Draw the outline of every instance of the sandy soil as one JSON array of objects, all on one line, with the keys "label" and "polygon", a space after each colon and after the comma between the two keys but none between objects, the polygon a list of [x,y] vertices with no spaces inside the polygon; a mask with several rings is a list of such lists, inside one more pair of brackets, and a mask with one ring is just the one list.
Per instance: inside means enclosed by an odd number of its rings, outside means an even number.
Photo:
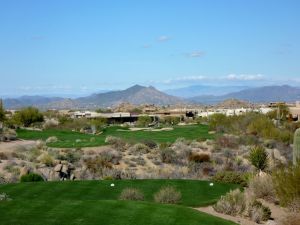
[{"label": "sandy soil", "polygon": [[14,151],[19,148],[21,147],[24,148],[30,148],[35,146],[36,145],[36,141],[28,140],[15,140],[17,141],[5,142],[0,142],[0,152],[10,152]]},{"label": "sandy soil", "polygon": [[163,128],[159,129],[149,128],[129,128],[129,130],[118,129],[117,131],[126,131],[124,132],[128,131],[126,132],[135,131],[155,131],[153,132],[158,131],[170,131],[175,129],[173,128]]}]

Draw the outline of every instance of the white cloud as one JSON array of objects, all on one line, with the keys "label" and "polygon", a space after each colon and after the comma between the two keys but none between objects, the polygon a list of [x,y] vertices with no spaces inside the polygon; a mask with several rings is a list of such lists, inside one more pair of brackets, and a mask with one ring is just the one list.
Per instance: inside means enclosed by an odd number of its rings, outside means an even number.
[{"label": "white cloud", "polygon": [[165,42],[170,40],[171,38],[169,36],[163,35],[159,37],[158,40],[160,42]]},{"label": "white cloud", "polygon": [[262,80],[264,79],[264,75],[260,74],[230,74],[225,77],[227,80],[231,80],[235,81],[233,80],[242,81],[255,81]]},{"label": "white cloud", "polygon": [[176,82],[186,82],[201,81],[207,79],[207,77],[203,76],[182,76],[184,77],[179,77],[168,79],[163,81],[162,83],[167,84],[168,84]]},{"label": "white cloud", "polygon": [[203,51],[193,51],[195,52],[186,53],[186,56],[190,58],[194,58],[201,57],[205,54]]}]

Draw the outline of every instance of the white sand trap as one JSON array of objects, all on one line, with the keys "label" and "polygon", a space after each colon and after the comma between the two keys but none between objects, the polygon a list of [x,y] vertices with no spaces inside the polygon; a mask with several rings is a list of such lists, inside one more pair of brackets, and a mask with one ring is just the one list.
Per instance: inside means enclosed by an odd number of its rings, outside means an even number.
[{"label": "white sand trap", "polygon": [[142,131],[158,132],[161,131],[170,131],[175,129],[170,127],[168,128],[155,129],[151,128],[129,128],[129,130],[117,129],[117,131],[126,132]]}]

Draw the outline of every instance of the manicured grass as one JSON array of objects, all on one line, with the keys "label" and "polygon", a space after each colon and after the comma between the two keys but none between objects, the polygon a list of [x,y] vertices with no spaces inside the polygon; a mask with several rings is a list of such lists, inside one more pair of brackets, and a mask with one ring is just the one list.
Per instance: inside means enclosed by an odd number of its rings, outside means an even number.
[{"label": "manicured grass", "polygon": [[[10,195],[13,201],[5,202],[0,202],[0,206],[1,224],[94,224],[117,225],[137,225],[141,224],[146,225],[191,225],[195,224],[204,225],[213,224],[228,225],[233,223],[198,212],[184,206],[200,206],[210,204],[214,202],[223,194],[236,187],[235,185],[221,184],[216,184],[212,187],[209,186],[209,182],[203,181],[181,180],[120,180],[116,181],[88,181],[27,183],[0,185],[0,193],[5,192]],[[168,185],[175,186],[182,194],[182,200],[180,205],[166,205],[158,204],[153,202],[153,194],[158,191],[161,187]],[[122,190],[127,187],[132,187],[140,189],[145,195],[145,202],[121,201],[117,201]],[[115,188],[109,185],[114,182]]]},{"label": "manicured grass", "polygon": [[[158,131],[154,132],[148,131],[119,131],[120,127],[114,126],[106,128],[101,135],[92,135],[69,131],[57,130],[32,131],[30,130],[17,130],[18,137],[22,139],[33,140],[41,139],[45,140],[49,137],[54,136],[58,137],[58,141],[53,143],[48,143],[48,146],[53,147],[62,147],[60,148],[69,147],[88,147],[105,145],[105,138],[110,135],[120,137],[130,141],[152,140],[159,143],[168,142],[174,142],[177,138],[182,137],[190,140],[195,139],[202,138],[206,139],[212,138],[212,135],[208,134],[208,127],[204,125],[192,125],[188,126],[178,126],[174,127],[174,130],[168,131]],[[80,143],[75,141],[80,139]],[[92,137],[94,140],[90,141]]]},{"label": "manicured grass", "polygon": [[[128,187],[132,187],[140,189],[144,193],[146,201],[153,201],[153,194],[157,192],[162,186],[172,186],[181,192],[182,198],[181,205],[190,206],[202,206],[212,204],[218,200],[220,196],[237,187],[237,185],[223,184],[215,184],[213,187],[209,186],[209,181],[184,180],[118,180],[112,181],[104,180],[102,181],[86,181],[64,182],[43,182],[29,183],[9,184],[0,186],[0,193],[5,192],[10,195],[16,200],[40,199],[51,200],[54,196],[62,200],[117,200],[122,190]],[[111,182],[115,183],[115,187],[110,187]]]}]

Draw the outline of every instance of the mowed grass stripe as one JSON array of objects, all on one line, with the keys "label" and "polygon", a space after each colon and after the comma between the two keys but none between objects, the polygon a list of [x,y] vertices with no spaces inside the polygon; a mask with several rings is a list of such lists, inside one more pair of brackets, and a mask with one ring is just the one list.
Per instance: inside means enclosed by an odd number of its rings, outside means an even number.
[{"label": "mowed grass stripe", "polygon": [[[196,211],[190,208],[172,205],[164,205],[146,202],[139,202],[106,200],[93,201],[89,200],[83,201],[54,201],[46,202],[45,201],[13,201],[0,204],[1,222],[2,225],[33,225],[52,225],[56,224],[63,225],[83,225],[87,224],[120,225],[206,225],[233,225],[234,223],[202,213]],[[18,210],[22,207],[22,211]]]},{"label": "mowed grass stripe", "polygon": [[[50,182],[26,183],[0,185],[0,193],[5,192],[11,196],[16,200],[41,200],[50,201],[54,199],[67,200],[117,200],[123,189],[131,187],[141,190],[145,196],[145,200],[150,202],[153,201],[153,195],[161,189],[161,187],[172,186],[181,192],[182,196],[181,205],[190,206],[204,206],[216,202],[220,196],[226,193],[230,190],[239,187],[236,185],[215,183],[213,187],[210,186],[208,181],[184,180],[120,180],[110,181],[104,180],[106,181],[82,181]],[[115,188],[110,186],[111,182],[115,184]]]}]

